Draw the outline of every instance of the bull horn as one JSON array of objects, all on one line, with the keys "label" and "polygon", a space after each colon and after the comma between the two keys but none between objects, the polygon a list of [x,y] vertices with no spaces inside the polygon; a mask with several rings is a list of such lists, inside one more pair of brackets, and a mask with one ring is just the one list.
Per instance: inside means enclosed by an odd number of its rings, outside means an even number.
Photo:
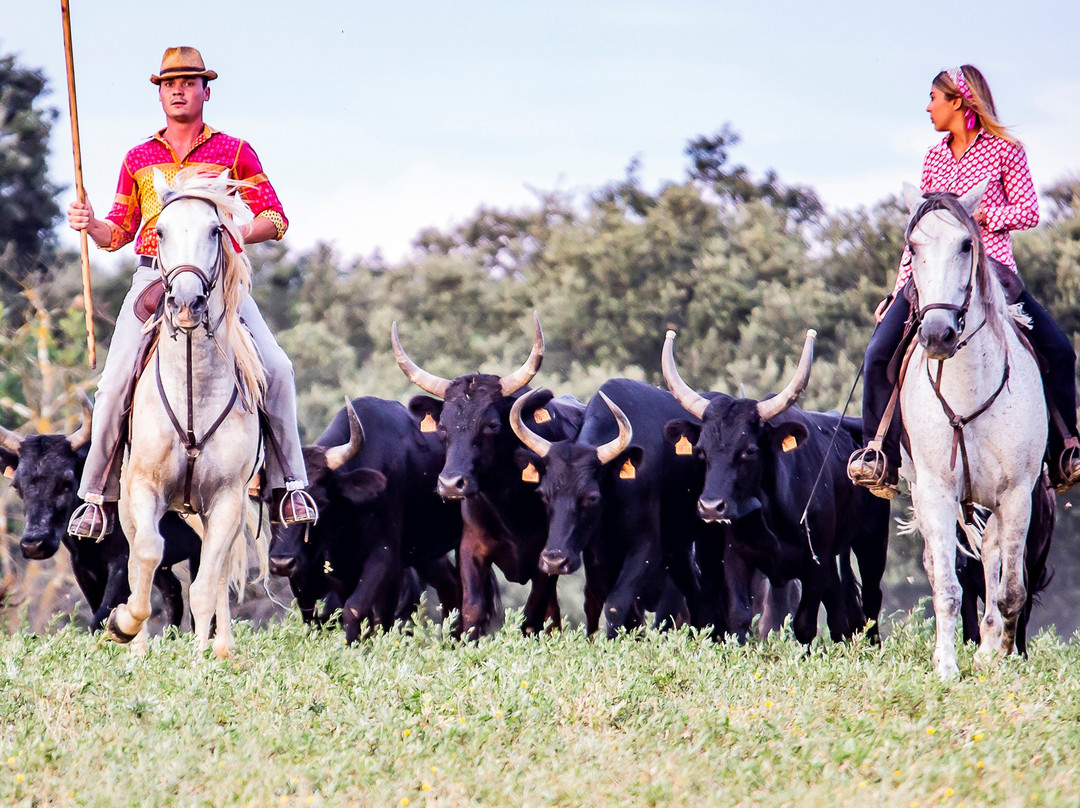
[{"label": "bull horn", "polygon": [[596,451],[601,464],[607,464],[620,455],[629,445],[633,435],[632,427],[627,417],[620,408],[611,401],[603,392],[598,392],[612,412],[618,425],[619,433],[616,438],[598,447]]},{"label": "bull horn", "polygon": [[515,401],[510,413],[510,424],[514,433],[525,446],[541,457],[546,457],[551,449],[551,442],[541,437],[529,429],[524,423],[521,414],[525,402],[537,390],[533,390],[521,396]]},{"label": "bull horn", "polygon": [[434,396],[443,399],[451,382],[447,379],[436,376],[424,370],[409,358],[401,346],[398,333],[396,320],[392,325],[392,348],[397,362],[403,373],[417,386]]},{"label": "bull horn", "polygon": [[667,330],[662,353],[662,372],[669,389],[681,406],[700,419],[709,405],[709,400],[690,388],[681,378],[677,370],[673,354],[673,344],[676,334],[674,330]]},{"label": "bull horn", "polygon": [[772,398],[764,401],[759,401],[757,406],[759,415],[763,421],[768,421],[786,410],[796,403],[806,387],[809,380],[813,358],[813,346],[817,333],[813,328],[807,331],[801,356],[794,377],[782,391]]},{"label": "bull horn", "polygon": [[18,456],[24,437],[0,425],[0,447]]},{"label": "bull horn", "polygon": [[350,431],[349,442],[326,449],[325,456],[328,469],[334,472],[358,454],[364,445],[365,439],[364,431],[359,418],[350,400],[346,396],[346,410],[348,415]]},{"label": "bull horn", "polygon": [[544,338],[538,314],[534,311],[535,332],[533,345],[530,355],[522,367],[512,374],[500,378],[501,393],[505,396],[511,396],[530,382],[539,370],[543,359],[545,345]]},{"label": "bull horn", "polygon": [[79,428],[73,433],[67,437],[72,449],[77,451],[90,441],[92,431],[93,405],[82,389],[78,391],[83,414],[83,421]]}]

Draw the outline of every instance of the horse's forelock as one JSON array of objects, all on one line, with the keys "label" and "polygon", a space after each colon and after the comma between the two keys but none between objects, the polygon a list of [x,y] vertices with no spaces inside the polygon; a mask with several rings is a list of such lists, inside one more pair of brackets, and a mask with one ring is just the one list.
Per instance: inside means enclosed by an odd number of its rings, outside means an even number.
[{"label": "horse's forelock", "polygon": [[168,186],[163,204],[177,196],[188,196],[205,199],[232,214],[244,209],[244,202],[236,197],[237,192],[252,185],[247,181],[205,173],[196,166],[189,166],[179,170]]}]

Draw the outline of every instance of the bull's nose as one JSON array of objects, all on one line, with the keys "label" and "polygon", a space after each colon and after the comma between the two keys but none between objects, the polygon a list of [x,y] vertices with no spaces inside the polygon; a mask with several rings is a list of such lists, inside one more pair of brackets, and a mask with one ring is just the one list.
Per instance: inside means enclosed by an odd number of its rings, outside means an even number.
[{"label": "bull's nose", "polygon": [[272,556],[269,560],[269,567],[272,574],[283,577],[292,577],[298,570],[298,563],[296,558],[292,556]]},{"label": "bull's nose", "polygon": [[467,476],[460,474],[441,474],[438,479],[437,489],[439,496],[449,499],[459,499],[465,497],[470,491],[470,487]]},{"label": "bull's nose", "polygon": [[698,504],[698,511],[699,517],[705,520],[718,520],[727,518],[728,505],[724,499],[715,499],[711,500],[699,499]]},{"label": "bull's nose", "polygon": [[549,575],[563,575],[572,574],[576,569],[573,557],[566,553],[561,551],[554,551],[546,550],[541,553],[539,563],[539,567],[542,572]]},{"label": "bull's nose", "polygon": [[26,559],[41,560],[49,558],[55,553],[55,548],[51,547],[46,536],[24,536],[20,542],[20,548],[23,555]]}]

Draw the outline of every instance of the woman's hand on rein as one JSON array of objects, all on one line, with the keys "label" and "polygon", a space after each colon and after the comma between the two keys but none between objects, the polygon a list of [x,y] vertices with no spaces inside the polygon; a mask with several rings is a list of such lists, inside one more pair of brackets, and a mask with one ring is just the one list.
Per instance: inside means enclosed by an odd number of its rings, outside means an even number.
[{"label": "woman's hand on rein", "polygon": [[883,319],[895,296],[891,294],[885,297],[878,305],[874,313],[876,323],[880,323]]}]

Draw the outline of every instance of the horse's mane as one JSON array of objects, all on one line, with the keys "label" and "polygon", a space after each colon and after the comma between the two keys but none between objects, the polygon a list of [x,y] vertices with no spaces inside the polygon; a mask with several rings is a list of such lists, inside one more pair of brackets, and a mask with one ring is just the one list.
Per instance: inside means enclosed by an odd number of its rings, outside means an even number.
[{"label": "horse's mane", "polygon": [[1002,344],[1006,344],[1006,325],[1009,314],[1003,291],[996,278],[992,275],[978,225],[960,202],[958,195],[948,192],[927,194],[909,222],[905,234],[905,243],[909,242],[914,229],[925,215],[936,210],[942,210],[953,216],[968,232],[975,252],[975,275],[979,293],[979,299],[983,306],[988,326]]},{"label": "horse's mane", "polygon": [[[221,250],[226,260],[222,272],[225,342],[235,359],[245,394],[253,405],[262,406],[266,386],[266,370],[250,333],[241,323],[239,311],[245,296],[250,292],[252,271],[250,261],[242,249],[243,239],[234,217],[249,210],[237,192],[251,183],[200,173],[198,167],[186,167],[178,172],[161,201],[163,207],[179,198],[196,198],[215,206],[224,229],[221,238]],[[233,242],[241,247],[240,253],[234,249]]]}]

